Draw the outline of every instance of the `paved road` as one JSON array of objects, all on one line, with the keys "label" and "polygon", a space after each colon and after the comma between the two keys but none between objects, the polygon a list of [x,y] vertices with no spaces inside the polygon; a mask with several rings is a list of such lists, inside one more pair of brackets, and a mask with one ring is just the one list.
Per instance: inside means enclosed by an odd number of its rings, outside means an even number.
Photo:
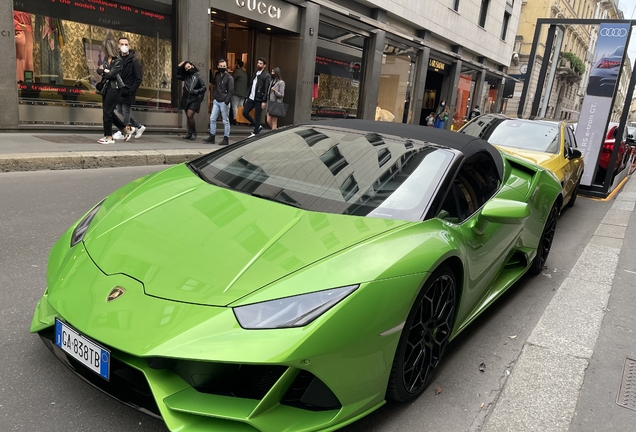
[{"label": "paved road", "polygon": [[[0,174],[0,403],[0,429],[11,431],[164,431],[162,423],[119,404],[80,381],[52,356],[36,336],[28,333],[33,308],[44,289],[45,267],[49,248],[67,227],[104,196],[129,181],[164,167],[139,167],[68,171],[17,172]],[[389,404],[362,420],[347,427],[344,431],[466,431],[479,430],[491,405],[497,398],[528,336],[604,217],[611,203],[579,199],[575,207],[564,212],[560,220],[548,266],[542,275],[522,280],[449,346],[444,364],[435,380],[422,397],[410,404],[400,405]],[[432,391],[438,385],[443,391],[437,396]],[[480,372],[480,363],[485,364],[485,372]]]}]

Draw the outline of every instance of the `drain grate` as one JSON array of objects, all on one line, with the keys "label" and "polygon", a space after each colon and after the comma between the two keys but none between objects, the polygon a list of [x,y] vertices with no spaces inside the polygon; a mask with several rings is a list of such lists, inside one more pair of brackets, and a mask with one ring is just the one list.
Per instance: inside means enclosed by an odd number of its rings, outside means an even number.
[{"label": "drain grate", "polygon": [[636,360],[627,357],[625,361],[621,383],[616,402],[618,405],[629,409],[636,410]]}]

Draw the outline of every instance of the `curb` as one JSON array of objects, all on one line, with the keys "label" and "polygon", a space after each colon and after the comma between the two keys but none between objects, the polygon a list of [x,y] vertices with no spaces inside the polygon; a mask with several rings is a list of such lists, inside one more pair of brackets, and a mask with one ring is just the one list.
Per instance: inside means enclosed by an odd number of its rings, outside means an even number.
[{"label": "curb", "polygon": [[155,165],[169,165],[187,162],[210,152],[199,149],[182,149],[178,150],[144,150],[110,151],[99,152],[95,151],[87,151],[60,153],[24,153],[0,155],[0,172],[53,170],[89,169],[98,168]]}]

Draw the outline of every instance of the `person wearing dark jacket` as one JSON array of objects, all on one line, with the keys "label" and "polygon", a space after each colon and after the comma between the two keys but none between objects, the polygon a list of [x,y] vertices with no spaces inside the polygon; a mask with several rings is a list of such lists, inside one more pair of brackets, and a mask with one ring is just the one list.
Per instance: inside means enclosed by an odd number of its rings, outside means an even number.
[{"label": "person wearing dark jacket", "polygon": [[244,63],[242,60],[237,59],[235,63],[235,68],[232,75],[234,80],[234,94],[232,97],[232,105],[234,121],[234,124],[237,124],[238,112],[238,107],[243,107],[245,100],[248,95],[248,77],[247,72],[243,69]]},{"label": "person wearing dark jacket", "polygon": [[104,137],[97,141],[101,144],[114,144],[115,142],[112,136],[112,127],[114,123],[119,130],[124,130],[125,126],[114,111],[119,101],[121,92],[124,84],[120,76],[122,69],[122,62],[118,55],[118,48],[116,43],[112,37],[106,37],[103,43],[104,62],[97,68],[97,73],[102,76],[101,86],[103,117],[103,123]]},{"label": "person wearing dark jacket", "polygon": [[478,105],[476,105],[469,115],[469,120],[471,120],[481,115],[481,113]]},{"label": "person wearing dark jacket", "polygon": [[131,106],[135,101],[136,92],[142,81],[142,68],[136,52],[130,49],[129,42],[126,37],[119,37],[119,49],[121,54],[122,66],[121,78],[126,86],[122,91],[120,101],[117,106],[117,112],[122,116],[123,122],[126,126],[124,134],[118,132],[112,137],[115,139],[123,139],[127,141],[134,133],[134,138],[140,138],[146,128],[137,121],[131,114]]},{"label": "person wearing dark jacket", "polygon": [[211,144],[215,143],[216,127],[216,122],[220,113],[222,116],[224,127],[224,139],[218,144],[223,145],[229,145],[230,128],[229,111],[231,103],[231,99],[234,93],[234,81],[232,75],[227,72],[227,65],[226,60],[220,59],[217,63],[217,72],[214,77],[214,88],[212,112],[210,118],[210,132],[209,137],[203,141]]},{"label": "person wearing dark jacket", "polygon": [[[270,91],[271,77],[265,68],[267,64],[266,60],[262,57],[257,59],[257,71],[253,77],[251,83],[248,87],[249,94],[247,99],[244,104],[243,116],[254,126],[253,132],[250,137],[254,136],[260,133],[263,128],[261,122],[262,111],[266,106]],[[252,118],[249,113],[254,108],[256,117]]]},{"label": "person wearing dark jacket", "polygon": [[183,139],[196,140],[196,131],[194,115],[199,112],[201,103],[206,91],[206,85],[204,80],[198,72],[198,69],[189,61],[183,61],[176,67],[176,78],[184,82],[183,93],[180,106],[185,112],[187,119],[187,126],[188,132]]}]

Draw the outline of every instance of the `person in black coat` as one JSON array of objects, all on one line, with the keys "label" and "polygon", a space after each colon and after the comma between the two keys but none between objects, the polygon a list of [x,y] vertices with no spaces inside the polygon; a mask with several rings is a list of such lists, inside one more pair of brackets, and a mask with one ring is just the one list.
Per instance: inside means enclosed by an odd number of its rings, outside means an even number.
[{"label": "person in black coat", "polygon": [[119,49],[121,54],[122,64],[121,78],[126,86],[122,91],[120,101],[117,106],[117,112],[123,117],[123,122],[126,126],[125,134],[118,132],[112,137],[115,139],[123,139],[127,141],[134,134],[134,138],[140,138],[146,128],[137,121],[131,114],[131,107],[135,102],[136,92],[142,81],[143,76],[140,61],[136,52],[130,49],[129,42],[126,37],[119,37]]},{"label": "person in black coat", "polygon": [[[262,110],[265,109],[270,90],[271,81],[271,77],[266,68],[267,62],[263,57],[257,59],[257,71],[253,77],[248,89],[249,94],[244,104],[243,115],[250,123],[254,127],[253,132],[249,137],[259,134],[263,128],[261,125]],[[256,116],[252,118],[249,113],[253,108]]]},{"label": "person in black coat", "polygon": [[118,49],[117,44],[111,37],[107,37],[103,43],[104,62],[97,68],[97,73],[102,76],[101,86],[100,91],[102,95],[103,125],[104,133],[104,137],[97,141],[101,144],[114,144],[115,142],[112,136],[112,129],[113,123],[120,131],[125,129],[125,125],[114,112],[115,108],[119,102],[122,89],[124,84],[120,76],[122,69],[122,62],[118,55]]},{"label": "person in black coat", "polygon": [[177,79],[184,81],[183,94],[180,107],[186,112],[188,133],[183,137],[184,139],[195,140],[197,135],[195,125],[194,114],[199,112],[202,100],[207,89],[206,83],[199,73],[198,69],[189,61],[182,61],[176,68],[176,75]]}]

